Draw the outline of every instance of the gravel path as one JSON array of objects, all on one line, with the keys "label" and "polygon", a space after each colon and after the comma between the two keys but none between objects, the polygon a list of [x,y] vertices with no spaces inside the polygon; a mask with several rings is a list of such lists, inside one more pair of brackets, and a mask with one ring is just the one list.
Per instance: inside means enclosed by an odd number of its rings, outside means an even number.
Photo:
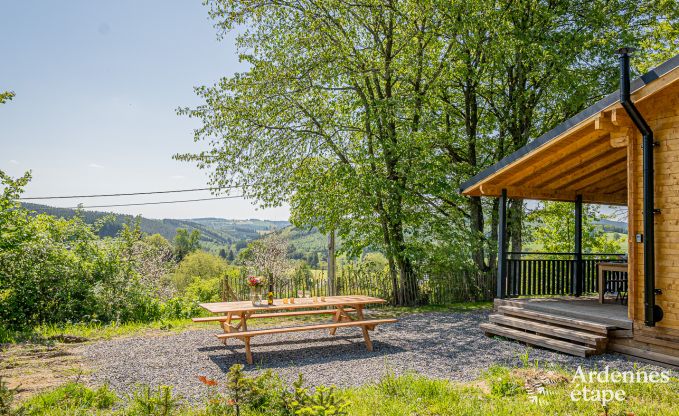
[{"label": "gravel path", "polygon": [[[481,322],[487,321],[488,312],[479,312],[418,314],[401,317],[398,323],[379,326],[371,335],[374,346],[374,352],[366,351],[360,331],[355,328],[341,328],[333,338],[323,331],[287,333],[253,338],[254,366],[246,366],[247,371],[254,374],[269,368],[291,382],[302,372],[309,385],[354,386],[377,380],[387,372],[399,374],[408,371],[415,371],[427,376],[462,381],[472,380],[492,364],[516,365],[521,363],[520,356],[529,348],[519,343],[486,337],[478,327]],[[175,391],[185,397],[195,399],[201,398],[206,389],[196,378],[201,375],[220,380],[234,363],[245,363],[242,342],[232,340],[227,348],[213,336],[219,331],[216,325],[204,330],[194,330],[171,335],[136,337],[100,342],[83,346],[81,352],[92,364],[95,370],[89,380],[94,384],[107,383],[120,393],[129,391],[139,383],[152,385],[165,384],[175,386]],[[619,355],[609,354],[585,359],[540,349],[529,349],[529,358],[570,368],[582,365],[588,368],[602,368],[607,365],[622,370],[632,369],[632,362]]]}]

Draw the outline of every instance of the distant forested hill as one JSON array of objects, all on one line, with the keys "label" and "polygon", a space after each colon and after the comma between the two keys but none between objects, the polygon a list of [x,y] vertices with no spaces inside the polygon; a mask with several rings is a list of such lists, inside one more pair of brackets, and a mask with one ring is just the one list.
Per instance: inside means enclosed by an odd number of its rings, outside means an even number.
[{"label": "distant forested hill", "polygon": [[[226,246],[240,242],[247,242],[258,238],[263,234],[290,226],[288,221],[273,221],[253,219],[249,220],[235,220],[215,218],[181,219],[150,219],[141,217],[141,231],[150,234],[161,234],[170,241],[174,238],[177,228],[200,231],[203,242]],[[133,222],[135,217],[128,215],[116,214],[94,211],[81,211],[81,215],[87,223],[93,224],[97,221],[107,216],[112,216],[113,220],[105,224],[99,232],[100,236],[115,236],[122,228],[123,224]],[[38,204],[24,203],[25,207],[37,213],[43,213],[59,217],[70,218],[76,215],[77,211],[73,209],[52,207]]]}]

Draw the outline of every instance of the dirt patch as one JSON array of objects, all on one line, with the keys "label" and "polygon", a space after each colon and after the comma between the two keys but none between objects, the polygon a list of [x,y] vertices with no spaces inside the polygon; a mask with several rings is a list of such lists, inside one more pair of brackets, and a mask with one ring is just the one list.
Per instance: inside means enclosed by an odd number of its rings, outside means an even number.
[{"label": "dirt patch", "polygon": [[89,368],[85,364],[85,360],[78,352],[78,346],[70,344],[62,344],[58,343],[53,345],[19,344],[6,346],[0,351],[0,375],[8,384],[10,388],[17,388],[17,400],[21,401],[33,395],[71,381],[79,381],[80,377],[90,372]]}]

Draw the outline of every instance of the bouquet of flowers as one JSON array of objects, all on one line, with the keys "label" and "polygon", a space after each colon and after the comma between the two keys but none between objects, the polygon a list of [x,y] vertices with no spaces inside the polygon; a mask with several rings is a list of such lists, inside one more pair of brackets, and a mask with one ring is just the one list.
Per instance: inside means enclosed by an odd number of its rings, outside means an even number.
[{"label": "bouquet of flowers", "polygon": [[255,288],[263,286],[263,279],[259,277],[255,276],[248,276],[247,280],[247,284],[251,287]]}]

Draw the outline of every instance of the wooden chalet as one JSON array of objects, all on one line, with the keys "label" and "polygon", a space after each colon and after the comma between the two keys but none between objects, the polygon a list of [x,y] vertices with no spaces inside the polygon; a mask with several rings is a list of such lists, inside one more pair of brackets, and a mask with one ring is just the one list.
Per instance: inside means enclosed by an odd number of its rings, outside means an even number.
[{"label": "wooden chalet", "polygon": [[[629,50],[620,49],[621,88],[462,184],[461,192],[468,196],[500,197],[497,291],[494,314],[482,326],[486,333],[519,340],[526,343],[582,356],[612,351],[668,366],[679,367],[679,55],[633,81],[629,77]],[[506,241],[506,206],[508,198],[574,202],[575,240],[573,253],[508,253]],[[613,253],[582,253],[582,203],[628,206],[628,252],[626,256]],[[587,296],[598,293],[599,297]]]}]

